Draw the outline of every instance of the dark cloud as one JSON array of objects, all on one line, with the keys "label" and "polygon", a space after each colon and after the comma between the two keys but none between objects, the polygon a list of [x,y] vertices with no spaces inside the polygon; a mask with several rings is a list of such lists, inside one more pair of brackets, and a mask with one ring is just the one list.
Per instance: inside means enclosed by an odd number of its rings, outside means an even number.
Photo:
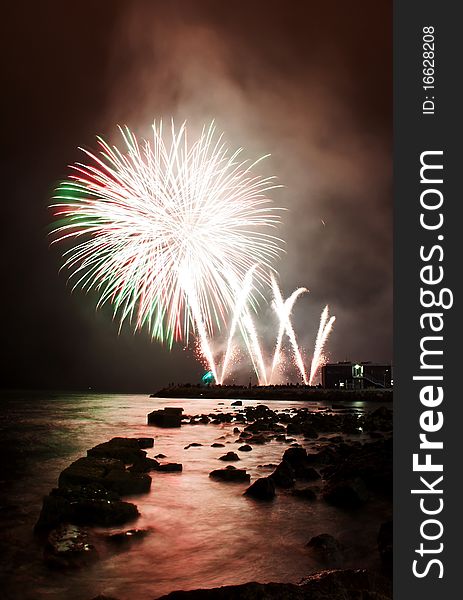
[{"label": "dark cloud", "polygon": [[192,129],[213,117],[232,145],[244,146],[248,155],[272,153],[263,169],[266,174],[277,174],[284,188],[275,192],[275,202],[288,208],[281,233],[288,243],[279,267],[282,289],[287,295],[298,285],[308,286],[311,294],[301,299],[293,317],[301,342],[309,345],[315,336],[321,310],[326,302],[337,319],[329,347],[333,359],[391,360],[392,321],[391,76],[391,2],[341,2],[257,1],[251,2],[175,1],[81,2],[75,6],[47,1],[31,7],[27,19],[18,9],[9,15],[3,40],[10,103],[6,133],[9,157],[5,165],[4,213],[7,225],[4,238],[5,280],[4,307],[5,332],[4,385],[128,389],[149,389],[170,380],[196,378],[202,369],[179,347],[172,353],[149,341],[147,334],[135,335],[125,329],[120,336],[108,310],[95,314],[93,297],[77,292],[71,295],[63,275],[58,276],[59,255],[48,248],[46,234],[50,216],[46,208],[54,183],[66,174],[65,165],[77,159],[76,145],[93,145],[95,133],[115,137],[115,123],[127,123],[140,135],[148,135],[152,118],[187,119]]}]

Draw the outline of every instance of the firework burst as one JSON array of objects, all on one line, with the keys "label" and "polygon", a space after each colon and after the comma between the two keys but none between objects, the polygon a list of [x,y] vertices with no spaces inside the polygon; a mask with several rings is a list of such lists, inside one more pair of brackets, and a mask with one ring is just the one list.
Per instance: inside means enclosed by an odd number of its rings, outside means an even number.
[{"label": "firework burst", "polygon": [[273,234],[280,221],[278,209],[272,206],[267,193],[278,186],[273,177],[261,177],[254,172],[257,163],[241,159],[241,149],[231,152],[214,126],[204,127],[199,138],[189,143],[185,122],[178,128],[172,123],[166,136],[161,122],[153,125],[153,138],[140,143],[128,128],[120,128],[124,149],[120,150],[99,138],[99,154],[83,150],[88,162],[72,164],[72,175],[58,187],[52,205],[59,220],[53,232],[55,243],[69,240],[73,243],[64,254],[64,267],[69,270],[74,287],[99,291],[98,306],[111,302],[121,324],[128,320],[136,330],[146,326],[153,337],[171,346],[174,340],[187,340],[192,331],[199,337],[202,353],[216,376],[214,360],[208,340],[224,323],[234,308],[236,292],[241,286],[247,272],[253,267],[253,287],[249,294],[251,304],[256,306],[260,287],[268,282],[274,261],[281,251],[282,241]]}]

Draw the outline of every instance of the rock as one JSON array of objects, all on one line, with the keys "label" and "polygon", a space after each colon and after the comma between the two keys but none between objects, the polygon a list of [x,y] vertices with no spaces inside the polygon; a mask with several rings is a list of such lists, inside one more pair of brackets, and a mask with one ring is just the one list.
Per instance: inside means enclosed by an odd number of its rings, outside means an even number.
[{"label": "rock", "polygon": [[53,530],[49,533],[44,551],[44,558],[48,566],[55,568],[75,568],[84,566],[93,562],[98,559],[98,554],[95,547],[90,541],[89,535],[86,530],[74,525],[64,524]]},{"label": "rock", "polygon": [[287,461],[283,460],[276,468],[274,472],[270,476],[273,480],[276,486],[282,488],[290,488],[294,486],[295,472],[292,466]]},{"label": "rock", "polygon": [[104,481],[108,489],[114,490],[122,496],[136,494],[145,493],[150,490],[152,480],[150,476],[143,472],[141,473],[137,472],[123,471],[114,468],[105,478]]},{"label": "rock", "polygon": [[168,407],[161,410],[157,410],[152,412],[148,414],[147,419],[148,425],[154,425],[159,427],[168,428],[176,428],[181,426],[183,408],[172,408]]},{"label": "rock", "polygon": [[325,563],[330,566],[337,567],[342,566],[344,559],[343,552],[344,548],[334,537],[328,534],[324,533],[311,538],[307,545],[321,562]]},{"label": "rock", "polygon": [[123,461],[112,458],[104,458],[89,456],[78,459],[60,474],[58,482],[60,487],[80,486],[88,484],[97,484],[102,487],[116,492],[120,495],[135,494],[149,491],[151,483],[151,478],[144,474],[146,469],[150,470],[158,465],[157,461],[141,456],[136,459],[130,471],[126,470]]},{"label": "rock", "polygon": [[246,407],[245,411],[248,421],[255,420],[262,418],[271,418],[271,417],[275,418],[276,414],[265,405],[258,405],[255,407]]},{"label": "rock", "polygon": [[231,465],[223,469],[213,470],[209,475],[210,478],[223,481],[230,482],[250,482],[250,476],[245,469],[237,469]]},{"label": "rock", "polygon": [[231,403],[231,406],[242,406],[243,404],[244,403],[240,400],[238,400],[236,401]]},{"label": "rock", "polygon": [[[308,481],[312,481],[320,479],[320,475],[314,468],[310,466],[306,450],[302,447],[294,446],[285,451],[281,465],[275,474],[275,482],[281,487],[291,487],[289,479],[298,479]],[[293,473],[290,475],[288,467],[292,469]],[[278,484],[277,481],[278,479],[282,481]]]},{"label": "rock", "polygon": [[283,457],[283,461],[285,461],[290,464],[294,468],[301,466],[305,466],[307,462],[307,452],[304,448],[300,447],[292,447],[287,449],[284,453]]},{"label": "rock", "polygon": [[315,492],[312,488],[304,487],[306,488],[302,488],[294,489],[292,491],[292,495],[299,498],[310,501],[315,501],[317,497]]},{"label": "rock", "polygon": [[234,452],[227,452],[226,454],[220,457],[219,456],[219,460],[226,461],[239,461],[240,459],[238,455]]},{"label": "rock", "polygon": [[300,425],[295,423],[289,423],[286,429],[286,433],[289,435],[295,435],[300,434],[302,433],[302,429]]},{"label": "rock", "polygon": [[251,485],[244,493],[247,496],[260,500],[272,500],[275,496],[275,483],[271,477],[262,477],[254,481]]},{"label": "rock", "polygon": [[368,492],[364,483],[360,478],[356,478],[340,482],[328,483],[323,493],[323,498],[329,503],[333,505],[345,508],[358,508],[368,500],[369,496]]},{"label": "rock", "polygon": [[157,460],[146,457],[138,460],[131,466],[127,470],[133,473],[146,473],[152,471],[157,470],[159,466],[159,462]]},{"label": "rock", "polygon": [[349,485],[354,481],[358,487],[363,482],[363,487],[372,492],[390,497],[392,493],[392,439],[390,438],[353,446],[339,447],[333,470],[328,474],[326,486],[330,489],[345,483]]},{"label": "rock", "polygon": [[387,521],[382,524],[379,531],[377,539],[378,548],[382,562],[388,571],[392,571],[393,553],[393,521]]},{"label": "rock", "polygon": [[136,438],[138,445],[141,449],[146,449],[155,447],[154,446],[154,438],[144,437],[140,438]]},{"label": "rock", "polygon": [[216,442],[212,444],[211,447],[216,448],[225,447],[225,444],[221,443],[218,443]]},{"label": "rock", "polygon": [[131,521],[139,516],[139,512],[134,504],[115,499],[110,491],[95,492],[83,486],[72,489],[68,488],[55,488],[48,496],[44,498],[41,512],[35,528],[36,533],[46,532],[64,523],[79,525],[113,526],[122,525]]},{"label": "rock", "polygon": [[342,600],[392,600],[392,584],[388,578],[366,570],[349,570],[322,571],[307,578],[301,584],[285,583],[268,583],[264,584],[253,582],[239,585],[225,586],[217,588],[172,592],[157,600]]},{"label": "rock", "polygon": [[304,436],[304,438],[309,439],[314,439],[318,438],[318,434],[314,426],[309,423],[303,423],[301,427],[301,432]]},{"label": "rock", "polygon": [[391,431],[393,426],[392,420],[393,418],[393,412],[388,407],[382,406],[373,411],[369,412],[365,415],[364,426],[364,431]]},{"label": "rock", "polygon": [[122,545],[124,546],[138,540],[142,539],[148,535],[148,530],[138,529],[130,529],[128,530],[114,533],[106,537],[106,541],[112,544],[117,545]]},{"label": "rock", "polygon": [[260,435],[254,435],[247,439],[247,441],[251,444],[255,444],[259,445],[264,444],[267,442],[267,438],[262,434],[258,434]]},{"label": "rock", "polygon": [[238,427],[234,427],[233,432],[236,435],[240,433],[240,429]]},{"label": "rock", "polygon": [[119,460],[127,464],[131,464],[137,460],[146,456],[146,452],[140,449],[137,439],[127,438],[114,438],[109,441],[102,443],[87,451],[88,457],[107,458],[111,458]]},{"label": "rock", "polygon": [[155,459],[162,459],[166,458],[166,455],[165,455],[161,453],[158,454],[154,456]]},{"label": "rock", "polygon": [[344,416],[341,428],[343,433],[351,435],[353,434],[357,435],[361,433],[360,428],[362,421],[360,420],[358,415],[354,414],[350,414]]},{"label": "rock", "polygon": [[179,472],[183,470],[183,468],[182,464],[176,463],[163,463],[165,464],[160,464],[157,470],[163,472]]},{"label": "rock", "polygon": [[307,453],[307,463],[312,464],[331,464],[337,460],[336,453],[332,447],[326,446],[316,453]]},{"label": "rock", "polygon": [[244,444],[238,448],[239,451],[244,452],[248,452],[252,451],[252,446],[251,446],[248,444]]},{"label": "rock", "polygon": [[185,451],[186,450],[192,447],[200,447],[203,445],[200,443],[193,442],[184,447]]},{"label": "rock", "polygon": [[58,485],[62,487],[83,485],[95,483],[105,486],[104,480],[108,473],[113,470],[125,471],[125,464],[120,460],[112,458],[87,456],[79,459],[75,461],[68,467],[61,472],[58,481]]},{"label": "rock", "polygon": [[203,415],[199,418],[199,422],[203,424],[208,424],[211,420],[207,415]]},{"label": "rock", "polygon": [[321,478],[320,474],[312,467],[306,466],[308,467],[302,467],[297,469],[296,472],[296,478],[302,480],[309,481],[313,481],[317,480]]}]

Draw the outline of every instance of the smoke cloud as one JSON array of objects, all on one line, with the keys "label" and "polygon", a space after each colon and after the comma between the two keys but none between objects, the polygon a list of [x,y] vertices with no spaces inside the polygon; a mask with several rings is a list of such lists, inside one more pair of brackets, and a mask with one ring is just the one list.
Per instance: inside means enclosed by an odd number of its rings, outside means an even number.
[{"label": "smoke cloud", "polygon": [[[64,164],[75,160],[74,146],[91,142],[90,129],[118,142],[115,124],[128,124],[140,137],[149,137],[152,119],[187,121],[192,134],[213,119],[232,147],[245,147],[244,155],[251,158],[270,153],[259,169],[266,175],[276,175],[283,187],[272,194],[275,204],[286,208],[280,233],[287,245],[277,268],[284,298],[301,285],[311,290],[298,301],[292,319],[299,343],[311,353],[323,307],[328,303],[337,320],[327,348],[333,360],[392,360],[392,235],[391,8],[389,2],[325,3],[268,1],[223,3],[210,0],[137,1],[111,3],[110,27],[106,30],[98,71],[87,76],[98,78],[102,91],[93,114],[87,105],[83,141],[72,130],[59,147],[53,165],[43,176],[52,181],[64,175]],[[179,348],[172,353],[149,342],[147,335],[123,331],[114,349],[118,326],[109,324],[110,315],[104,312],[95,317],[91,298],[83,295],[66,300],[67,291],[54,300],[66,303],[61,322],[71,307],[79,313],[64,352],[70,360],[87,348],[87,357],[65,368],[63,383],[95,381],[101,387],[111,381],[132,389],[197,378],[202,369]],[[270,306],[263,306],[257,325],[265,341],[276,335]],[[78,76],[82,96],[91,89],[83,69]],[[98,37],[97,26],[90,23],[88,34]],[[80,26],[71,19],[68,34]],[[39,329],[39,338],[56,335]],[[45,278],[51,279],[53,270],[47,265]],[[50,288],[63,286],[62,278]],[[61,63],[51,63],[50,69],[57,69]],[[125,375],[113,375],[120,367]],[[91,342],[84,344],[82,334]]]}]

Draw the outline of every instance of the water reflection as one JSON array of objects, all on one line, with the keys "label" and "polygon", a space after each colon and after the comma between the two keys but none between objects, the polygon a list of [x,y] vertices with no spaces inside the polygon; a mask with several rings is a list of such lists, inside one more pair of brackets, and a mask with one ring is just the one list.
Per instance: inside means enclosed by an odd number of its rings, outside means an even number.
[{"label": "water reflection", "polygon": [[[100,593],[116,596],[122,600],[140,596],[155,598],[172,590],[242,583],[248,581],[297,581],[320,568],[304,547],[312,536],[324,533],[335,535],[348,549],[348,567],[376,566],[376,537],[379,520],[389,518],[389,504],[372,504],[354,515],[328,506],[321,502],[309,503],[280,492],[274,502],[263,504],[241,496],[247,484],[227,484],[208,479],[209,471],[224,465],[217,460],[219,456],[238,447],[232,425],[187,425],[177,430],[162,430],[145,425],[147,413],[157,407],[182,406],[187,414],[210,413],[217,409],[230,410],[229,401],[222,406],[211,400],[156,400],[137,395],[17,394],[2,398],[0,417],[0,447],[6,462],[3,471],[0,525],[4,558],[2,566],[5,598],[68,600],[86,600]],[[142,513],[135,527],[151,529],[149,535],[131,545],[127,551],[109,555],[84,571],[65,574],[48,570],[42,563],[40,546],[35,543],[31,533],[43,498],[55,484],[60,471],[94,445],[116,436],[155,436],[155,446],[148,455],[165,454],[169,462],[182,462],[184,473],[154,473],[151,493],[133,499]],[[245,467],[253,478],[269,472],[258,465],[279,462],[286,445],[272,442],[241,454],[239,466]],[[296,402],[274,403],[271,408],[302,406]],[[226,448],[210,448],[214,441],[224,442]],[[204,444],[199,447],[183,448],[193,442]],[[255,401],[245,401],[244,405],[256,405]]]}]

